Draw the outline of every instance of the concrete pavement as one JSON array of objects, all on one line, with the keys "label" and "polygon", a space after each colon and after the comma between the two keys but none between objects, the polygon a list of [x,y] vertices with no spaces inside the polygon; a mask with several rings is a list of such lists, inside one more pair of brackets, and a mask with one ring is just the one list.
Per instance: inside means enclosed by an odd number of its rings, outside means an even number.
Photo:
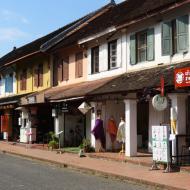
[{"label": "concrete pavement", "polygon": [[88,157],[80,158],[77,155],[66,153],[60,155],[53,151],[41,150],[37,149],[33,149],[12,145],[4,142],[0,142],[0,151],[1,151],[17,155],[34,159],[49,162],[58,165],[62,167],[70,167],[76,169],[82,170],[88,172],[100,174],[107,176],[115,177],[121,179],[134,181],[140,183],[147,184],[151,185],[155,187],[159,187],[162,189],[172,189],[181,190],[183,189],[190,190],[190,174],[185,172],[169,173],[163,173],[163,171],[151,171],[146,167],[140,165],[136,165],[128,163],[123,163],[93,158]]}]

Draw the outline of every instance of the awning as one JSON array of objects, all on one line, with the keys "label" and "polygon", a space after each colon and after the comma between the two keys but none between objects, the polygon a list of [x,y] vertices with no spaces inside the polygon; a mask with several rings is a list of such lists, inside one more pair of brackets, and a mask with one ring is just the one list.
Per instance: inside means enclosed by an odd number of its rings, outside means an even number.
[{"label": "awning", "polygon": [[54,102],[52,101],[57,102],[58,100],[63,101],[69,100],[76,99],[76,97],[80,98],[84,98],[86,96],[91,92],[100,87],[107,84],[109,82],[115,78],[116,77],[111,77],[107,78],[93,81],[90,81],[79,83],[66,86],[63,86],[55,87],[46,91],[45,92],[45,98],[49,101]]},{"label": "awning", "polygon": [[159,87],[160,85],[160,77],[163,76],[164,78],[165,83],[165,87],[170,87],[174,86],[174,70],[177,68],[181,68],[188,67],[190,66],[190,62],[186,62],[174,64],[172,64],[165,66],[156,66],[158,67],[143,70],[134,72],[126,73],[114,79],[107,84],[100,87],[101,88],[96,89],[88,94],[89,95],[107,94],[112,93],[133,92],[144,89],[145,88],[150,88]]},{"label": "awning", "polygon": [[44,96],[45,92],[49,90],[51,88],[47,88],[49,89],[46,89],[39,91],[31,93],[21,98],[20,104],[21,106],[34,104],[38,104],[45,103],[45,98]]},{"label": "awning", "polygon": [[13,95],[1,98],[0,99],[0,109],[12,108],[16,105],[14,104],[18,104],[20,102],[20,98],[21,98],[26,95],[21,94],[23,95]]}]

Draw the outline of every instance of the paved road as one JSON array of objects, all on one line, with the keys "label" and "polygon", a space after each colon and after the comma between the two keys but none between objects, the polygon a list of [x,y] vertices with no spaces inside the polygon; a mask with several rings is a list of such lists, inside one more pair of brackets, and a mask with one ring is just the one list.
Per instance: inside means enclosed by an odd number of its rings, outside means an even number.
[{"label": "paved road", "polygon": [[23,159],[0,153],[0,190],[146,190],[149,188],[144,186],[139,186],[132,184],[124,182],[117,181],[112,179],[106,179],[101,177],[85,174],[75,171],[68,169],[63,169],[59,168],[49,165],[29,160]]}]

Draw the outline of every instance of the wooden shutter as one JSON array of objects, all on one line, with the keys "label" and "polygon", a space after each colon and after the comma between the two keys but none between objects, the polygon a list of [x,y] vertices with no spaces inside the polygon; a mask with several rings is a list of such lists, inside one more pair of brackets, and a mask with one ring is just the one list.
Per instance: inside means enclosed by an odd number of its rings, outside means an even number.
[{"label": "wooden shutter", "polygon": [[26,90],[27,74],[27,70],[24,70],[22,76],[22,90]]},{"label": "wooden shutter", "polygon": [[148,30],[147,33],[147,60],[149,61],[153,61],[154,59],[154,28],[152,28]]},{"label": "wooden shutter", "polygon": [[76,78],[84,76],[83,75],[83,52],[78,53],[76,55],[76,57],[75,64],[76,62],[75,67],[75,74]]},{"label": "wooden shutter", "polygon": [[130,64],[132,65],[136,64],[136,35],[134,34],[135,35],[131,35],[130,38]]},{"label": "wooden shutter", "polygon": [[53,86],[56,86],[58,83],[58,57],[54,55],[53,64]]},{"label": "wooden shutter", "polygon": [[66,81],[69,79],[69,58],[67,57],[68,58],[64,58],[63,61],[63,80]]},{"label": "wooden shutter", "polygon": [[34,72],[34,86],[37,87],[38,87],[38,67],[35,67]]},{"label": "wooden shutter", "polygon": [[172,55],[172,23],[170,22],[166,22],[162,24],[162,55]]},{"label": "wooden shutter", "polygon": [[176,20],[177,37],[177,51],[180,52],[184,52],[188,50],[188,46],[189,46],[188,42],[189,38],[188,37],[189,33],[188,35],[188,30],[189,16],[187,15],[180,17],[177,19]]},{"label": "wooden shutter", "polygon": [[43,85],[43,64],[40,64],[39,67],[39,75],[38,73],[39,79],[39,86],[42,87]]},{"label": "wooden shutter", "polygon": [[23,88],[23,73],[21,73],[20,76],[20,89],[22,92]]},{"label": "wooden shutter", "polygon": [[58,61],[58,71],[57,69],[58,73],[58,81],[63,81],[63,61],[64,60],[60,59]]}]

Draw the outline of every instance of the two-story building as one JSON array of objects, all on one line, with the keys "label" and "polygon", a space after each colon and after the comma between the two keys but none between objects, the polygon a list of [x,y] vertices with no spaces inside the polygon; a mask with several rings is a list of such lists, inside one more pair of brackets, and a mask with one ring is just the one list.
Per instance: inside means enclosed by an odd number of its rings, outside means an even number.
[{"label": "two-story building", "polygon": [[[151,129],[153,125],[167,124],[170,125],[170,108],[173,108],[177,113],[178,117],[177,124],[176,135],[185,135],[189,131],[188,111],[188,88],[180,90],[174,88],[174,69],[180,67],[185,67],[189,66],[189,44],[190,14],[189,1],[134,1],[128,1],[118,5],[115,10],[110,11],[110,15],[111,19],[114,24],[101,32],[84,39],[79,40],[79,44],[86,44],[90,46],[88,53],[93,58],[89,58],[89,78],[93,79],[97,76],[105,76],[105,73],[109,73],[110,63],[111,56],[109,50],[116,46],[117,35],[120,33],[119,38],[125,39],[122,46],[122,64],[126,70],[124,75],[115,79],[102,87],[89,94],[89,95],[109,97],[106,101],[102,101],[102,110],[106,116],[102,116],[106,122],[111,109],[117,116],[118,112],[113,103],[106,102],[113,94],[124,103],[122,110],[125,112],[126,128],[126,156],[134,156],[137,152],[137,147],[151,151],[152,143],[151,137],[152,133]],[[153,108],[152,101],[153,96],[160,93],[160,80],[163,75],[165,82],[165,96],[167,97],[168,105],[164,111],[158,111]],[[173,139],[173,153],[175,156],[176,146],[176,139]],[[117,8],[120,8],[119,17],[114,18]],[[101,56],[104,51],[105,56],[103,60],[98,58]],[[96,103],[93,105],[97,108],[100,103]],[[94,42],[99,42],[94,46],[89,44],[95,44]],[[105,47],[102,52],[101,45]],[[110,42],[115,44],[110,47]],[[104,62],[106,67],[102,69]],[[108,14],[105,19],[109,20]],[[112,110],[109,105],[113,106]]]}]

